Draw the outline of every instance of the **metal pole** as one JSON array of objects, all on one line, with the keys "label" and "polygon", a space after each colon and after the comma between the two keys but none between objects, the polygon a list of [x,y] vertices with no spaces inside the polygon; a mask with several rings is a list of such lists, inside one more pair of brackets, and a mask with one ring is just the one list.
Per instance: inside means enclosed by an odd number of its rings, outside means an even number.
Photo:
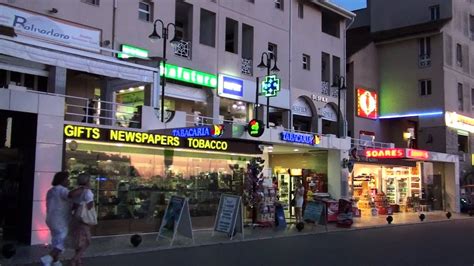
[{"label": "metal pole", "polygon": [[259,100],[259,77],[256,77],[256,92],[255,109],[255,119],[258,119]]},{"label": "metal pole", "polygon": [[162,33],[163,39],[163,67],[164,71],[162,83],[161,100],[161,122],[164,123],[164,106],[165,96],[166,76],[166,50],[167,34],[166,30],[163,26],[162,30],[163,34]]},{"label": "metal pole", "polygon": [[338,97],[337,114],[337,137],[340,138],[340,109],[341,87],[341,77],[339,77],[338,82]]},{"label": "metal pole", "polygon": [[[270,108],[269,107],[270,99],[269,101],[270,97],[268,95],[267,97],[266,113],[267,127],[268,129],[269,127],[269,122],[270,124],[269,119],[270,117],[269,112]],[[271,61],[269,56],[267,53],[267,76],[271,75],[270,74],[270,67]]]}]

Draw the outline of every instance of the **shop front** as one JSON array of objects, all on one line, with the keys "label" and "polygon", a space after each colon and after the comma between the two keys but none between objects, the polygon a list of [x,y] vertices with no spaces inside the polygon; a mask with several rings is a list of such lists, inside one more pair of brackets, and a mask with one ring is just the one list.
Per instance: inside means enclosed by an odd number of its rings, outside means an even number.
[{"label": "shop front", "polygon": [[442,157],[452,157],[448,155],[421,150],[398,148],[391,148],[387,149],[365,149],[362,156],[358,157],[355,162],[354,168],[350,176],[351,193],[362,215],[384,215],[402,212],[408,212],[446,210],[456,210],[456,205],[453,199],[456,198],[454,185],[456,181],[454,166],[457,160],[451,158],[447,159]]},{"label": "shop front", "polygon": [[193,228],[209,228],[213,225],[221,193],[242,195],[244,178],[248,161],[261,153],[256,142],[239,141],[224,139],[214,135],[204,139],[195,129],[192,133],[182,131],[167,135],[163,134],[100,128],[75,125],[65,125],[64,129],[65,141],[64,168],[74,176],[82,172],[89,172],[93,177],[93,190],[98,213],[99,224],[94,229],[94,235],[123,234],[137,232],[157,232],[168,201],[173,194],[189,198]]}]

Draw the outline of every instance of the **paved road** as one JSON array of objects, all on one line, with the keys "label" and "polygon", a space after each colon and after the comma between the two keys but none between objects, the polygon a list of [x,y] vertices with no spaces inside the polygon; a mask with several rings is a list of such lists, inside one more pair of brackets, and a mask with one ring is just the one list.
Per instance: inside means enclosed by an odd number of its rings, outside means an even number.
[{"label": "paved road", "polygon": [[255,241],[237,242],[230,244],[226,244],[158,251],[154,252],[106,257],[99,257],[85,260],[85,265],[130,265],[134,266],[149,265],[197,265],[201,266],[222,265],[228,266],[235,265],[256,265],[260,266],[295,265],[420,265],[463,265],[474,266],[474,219],[467,220],[453,220],[444,222],[420,224],[321,234]]}]

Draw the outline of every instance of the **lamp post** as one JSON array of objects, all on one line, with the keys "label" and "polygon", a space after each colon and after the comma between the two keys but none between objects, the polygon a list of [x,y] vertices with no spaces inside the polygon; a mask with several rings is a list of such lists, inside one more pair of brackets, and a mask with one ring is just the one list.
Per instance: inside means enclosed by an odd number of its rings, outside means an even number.
[{"label": "lamp post", "polygon": [[340,126],[341,120],[340,122],[341,110],[340,106],[341,96],[341,90],[345,90],[346,89],[345,82],[345,77],[343,76],[338,76],[338,75],[334,78],[336,79],[334,82],[333,87],[337,87],[338,91],[338,95],[337,114],[337,137],[340,138],[341,134]]},{"label": "lamp post", "polygon": [[[277,63],[277,59],[273,52],[263,52],[261,56],[261,61],[257,67],[260,68],[266,68],[267,70],[267,76],[271,75],[271,71],[275,72],[279,72],[280,71],[276,63]],[[267,100],[266,111],[267,109],[266,120],[267,128],[269,128],[269,100],[270,96],[266,96]],[[258,77],[257,79],[257,98],[256,103],[258,109]],[[274,61],[274,64],[272,68],[271,66],[271,62]],[[266,57],[266,59],[264,62],[264,57]],[[257,113],[258,115],[258,110]]]},{"label": "lamp post", "polygon": [[[176,31],[176,27],[174,23],[168,23],[165,27],[165,23],[160,19],[154,21],[152,34],[149,35],[149,38],[153,41],[159,39],[163,39],[163,56],[162,60],[163,64],[163,70],[164,70],[161,82],[162,91],[161,92],[161,122],[164,122],[164,102],[165,98],[164,98],[166,82],[166,63],[167,59],[166,57],[167,45],[167,41],[169,37],[169,29],[172,25],[175,31]],[[161,25],[161,29],[162,33],[161,38],[157,31],[157,25],[158,21]],[[178,41],[176,37],[176,32],[174,34],[173,39],[169,42],[172,44]],[[159,74],[162,71],[159,69]]]}]

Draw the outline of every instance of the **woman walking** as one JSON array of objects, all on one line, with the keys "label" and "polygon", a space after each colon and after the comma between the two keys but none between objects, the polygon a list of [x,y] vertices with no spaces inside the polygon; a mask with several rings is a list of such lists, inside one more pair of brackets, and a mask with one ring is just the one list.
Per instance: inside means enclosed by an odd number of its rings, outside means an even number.
[{"label": "woman walking", "polygon": [[65,249],[65,240],[68,234],[68,230],[71,214],[71,198],[81,194],[83,190],[81,187],[72,191],[68,191],[69,179],[68,181],[69,175],[67,172],[59,172],[54,175],[52,183],[52,188],[47,192],[46,203],[47,210],[46,223],[50,230],[51,234],[51,244],[53,248],[49,254],[41,257],[42,264],[46,266],[52,265],[59,266],[63,264],[58,260],[59,256]]},{"label": "woman walking", "polygon": [[[84,211],[89,211],[96,212],[93,209],[94,206],[93,201],[93,194],[90,188],[90,176],[87,174],[80,174],[77,180],[78,186],[83,187],[83,192],[77,196],[73,198],[75,214],[72,224],[72,234],[74,241],[75,250],[75,254],[71,261],[71,265],[82,265],[82,258],[91,241],[91,231],[90,233],[91,224],[95,224],[87,221],[81,216]],[[86,207],[86,210],[81,209]]]}]

